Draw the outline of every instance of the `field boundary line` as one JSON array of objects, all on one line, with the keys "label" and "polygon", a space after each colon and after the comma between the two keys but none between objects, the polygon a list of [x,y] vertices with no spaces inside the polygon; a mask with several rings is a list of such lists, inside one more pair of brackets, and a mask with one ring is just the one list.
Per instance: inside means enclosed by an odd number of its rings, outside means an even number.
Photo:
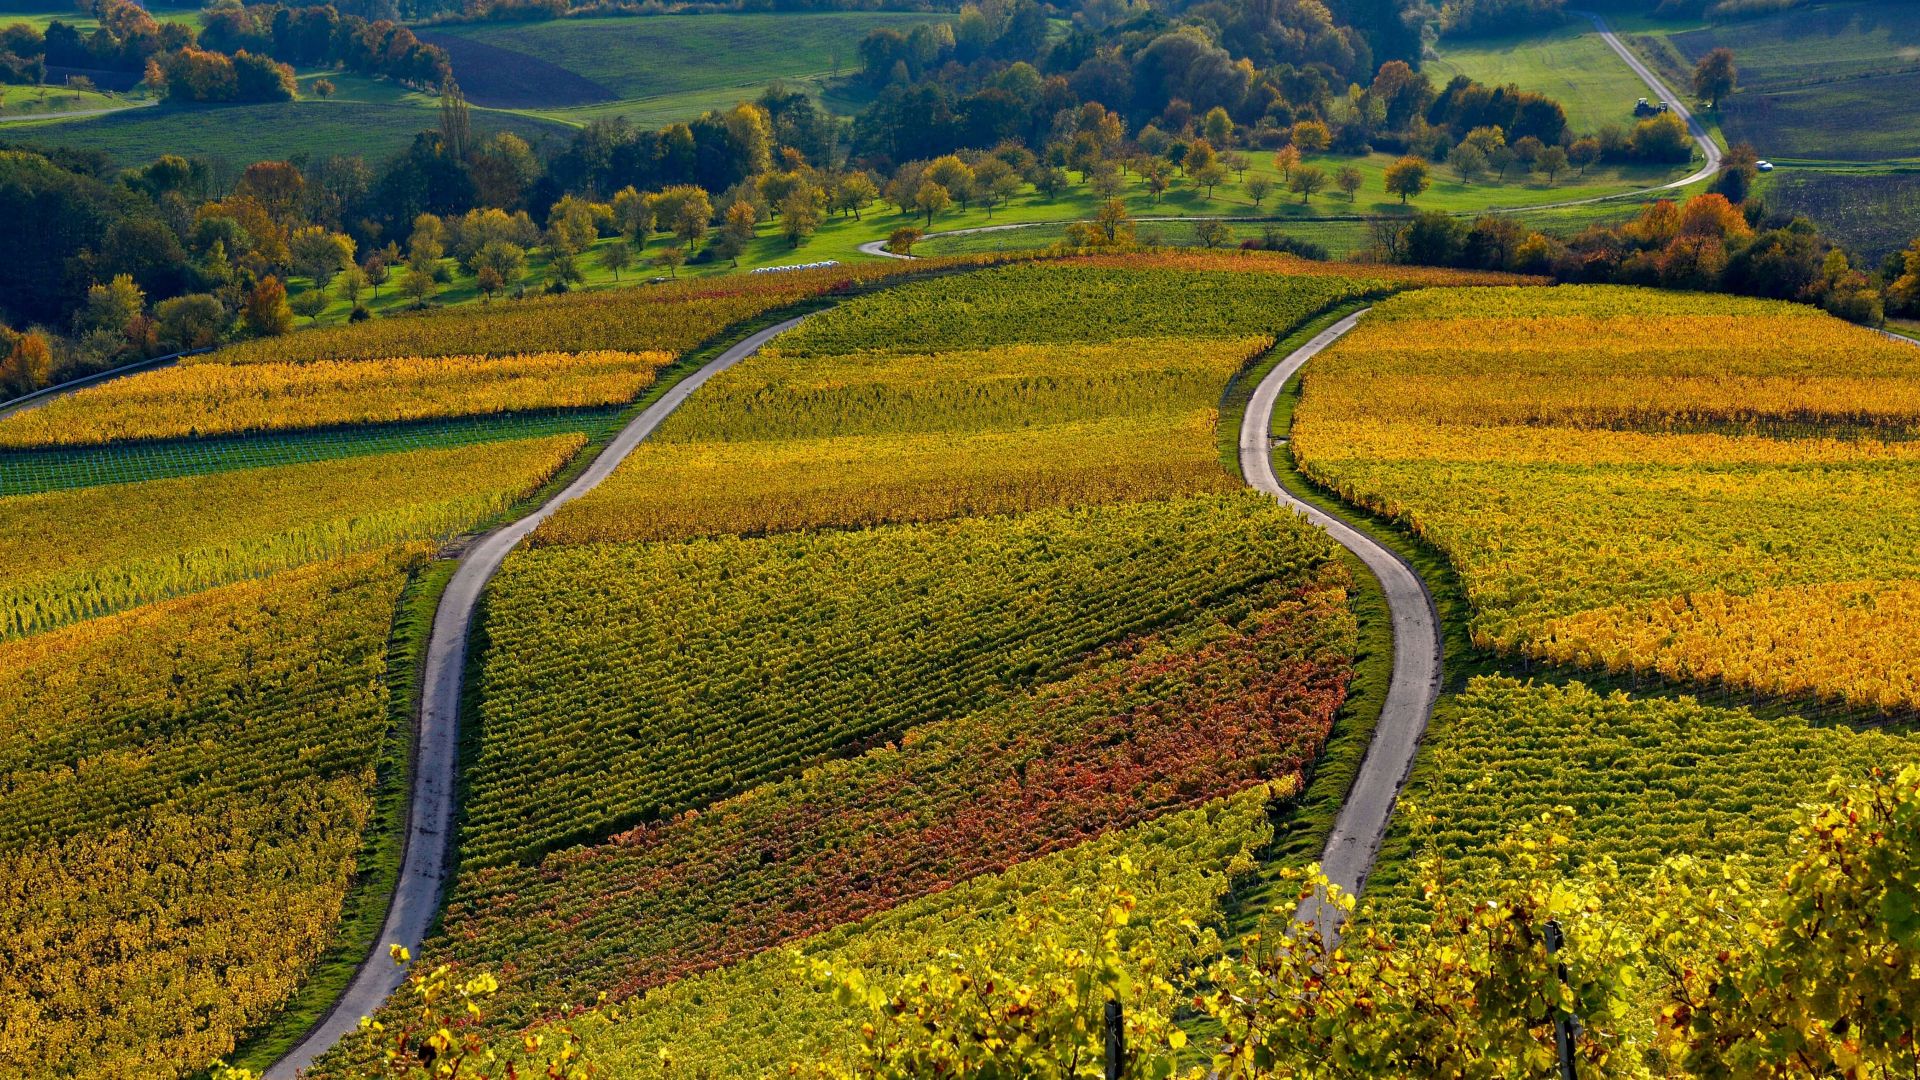
[{"label": "field boundary line", "polygon": [[595,489],[696,390],[712,376],[759,352],[772,338],[794,328],[811,315],[799,315],[750,334],[674,384],[668,391],[627,424],[581,474],[533,511],[486,534],[463,550],[436,612],[423,664],[421,706],[414,738],[414,769],[400,873],[382,930],[348,986],[319,1022],[265,1072],[265,1080],[290,1080],[358,1026],[360,1017],[371,1014],[405,981],[406,971],[388,959],[385,948],[397,943],[416,955],[437,915],[450,861],[459,764],[459,714],[472,620],[486,586],[520,542],[561,507]]},{"label": "field boundary line", "polygon": [[[1253,393],[1240,429],[1239,452],[1243,477],[1251,487],[1274,498],[1329,533],[1334,540],[1363,561],[1378,579],[1390,609],[1394,644],[1392,674],[1377,726],[1326,842],[1319,864],[1329,880],[1350,895],[1360,894],[1376,860],[1399,795],[1407,781],[1441,687],[1443,649],[1438,612],[1430,589],[1407,561],[1342,518],[1298,498],[1283,488],[1273,467],[1272,415],[1282,390],[1307,362],[1352,330],[1369,309],[1361,309],[1332,325],[1292,352],[1263,378]],[[1314,924],[1329,942],[1338,938],[1344,913],[1315,899],[1301,903],[1299,917]]]}]

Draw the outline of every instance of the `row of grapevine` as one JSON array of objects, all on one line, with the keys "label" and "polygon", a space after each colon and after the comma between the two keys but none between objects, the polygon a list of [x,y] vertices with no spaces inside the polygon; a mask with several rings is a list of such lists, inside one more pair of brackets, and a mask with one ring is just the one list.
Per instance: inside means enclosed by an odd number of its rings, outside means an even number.
[{"label": "row of grapevine", "polygon": [[673,1077],[704,1068],[719,1076],[784,1075],[790,1065],[836,1059],[858,1044],[865,1008],[813,983],[795,961],[863,971],[875,982],[917,970],[947,954],[999,942],[1018,942],[1024,918],[1042,912],[1083,925],[1086,940],[1097,940],[1119,890],[1135,902],[1125,936],[1153,935],[1156,953],[1173,965],[1196,964],[1218,953],[1228,909],[1272,836],[1271,800],[1292,792],[1283,782],[1159,818],[1011,868],[1003,873],[973,878],[865,921],[805,940],[796,950],[774,950],[738,965],[670,984],[633,1003],[614,1019],[596,1018],[583,1025],[587,1057],[612,1075],[634,1078]]},{"label": "row of grapevine", "polygon": [[482,309],[452,308],[252,341],[204,358],[215,363],[285,362],[474,354],[509,355],[531,351],[663,351],[679,355],[709,340],[725,328],[777,308],[901,276],[933,272],[950,265],[970,265],[975,259],[835,267],[786,273],[686,280],[653,287],[569,293],[496,304]]},{"label": "row of grapevine", "polygon": [[290,363],[184,365],[142,373],[96,386],[0,422],[0,449],[72,447],[143,440],[171,439],[393,423],[457,416],[479,416],[612,405],[631,401],[653,384],[657,372],[673,360],[668,353],[589,352],[576,354],[542,353],[495,358],[468,356]]},{"label": "row of grapevine", "polygon": [[489,593],[475,723],[481,747],[473,765],[461,855],[469,867],[519,859],[713,801],[924,723],[968,711],[984,696],[1056,675],[1080,655],[1126,636],[1192,616],[1198,603],[1251,587],[1325,556],[1325,548],[1275,543],[1299,532],[1290,514],[1252,496],[1234,495],[1067,510],[852,533],[784,534],[760,539],[720,538],[677,544],[544,547],[511,559]]},{"label": "row of grapevine", "polygon": [[357,555],[154,605],[0,646],[0,872],[0,1075],[30,1079],[79,1076],[172,1078],[190,1075],[283,1005],[331,937],[373,807],[374,765],[388,723],[387,646],[396,598],[422,548],[398,548]]},{"label": "row of grapevine", "polygon": [[0,639],[29,634],[202,588],[405,540],[447,537],[499,512],[562,468],[584,441],[576,434],[518,441],[61,491],[0,500]]},{"label": "row of grapevine", "polygon": [[677,539],[728,534],[754,535],[802,529],[850,528],[1232,491],[1240,485],[1220,467],[1214,447],[1216,416],[1210,409],[975,432],[855,436],[766,441],[643,444],[610,479],[586,498],[569,504],[535,531],[533,544]]},{"label": "row of grapevine", "polygon": [[798,357],[772,350],[713,379],[595,493],[563,509],[536,535],[536,543],[568,543],[599,539],[667,539],[727,532],[754,533],[803,527],[854,526],[1009,512],[1230,489],[1236,485],[1216,461],[1214,430],[1220,387],[1272,341],[1256,338],[1233,341],[1143,340],[908,354],[866,353],[842,357]]},{"label": "row of grapevine", "polygon": [[1235,338],[1282,332],[1340,300],[1390,292],[1396,287],[1383,279],[1355,276],[1350,266],[1343,275],[1301,276],[1284,273],[1290,263],[1276,265],[1273,272],[1198,271],[1166,265],[1154,256],[1110,266],[1085,266],[1075,259],[1022,264],[979,271],[959,277],[910,281],[863,300],[819,314],[780,340],[781,352],[796,356],[853,354],[871,350],[926,351],[978,348],[998,345],[1112,341],[1130,338]]},{"label": "row of grapevine", "polygon": [[[1355,640],[1340,563],[1302,563],[1281,578],[1208,608],[1202,617],[1162,635],[1130,638],[1096,654],[1070,674],[977,712],[916,727],[899,743],[850,760],[830,763],[708,808],[617,835],[610,843],[556,853],[535,866],[472,870],[460,876],[443,921],[451,958],[523,972],[508,987],[523,1016],[529,1002],[591,1001],[600,989],[622,996],[872,914],[961,880],[1268,779],[1299,778],[1328,732],[1344,690]],[[1297,526],[1271,540],[1276,547],[1324,551],[1324,543]]]},{"label": "row of grapevine", "polygon": [[1609,859],[1638,874],[1679,853],[1708,858],[1733,855],[1778,856],[1796,825],[1802,805],[1823,795],[1830,777],[1860,778],[1875,769],[1894,772],[1920,760],[1920,746],[1898,734],[1815,726],[1798,717],[1766,718],[1744,709],[1708,707],[1690,698],[1646,698],[1596,692],[1578,683],[1559,687],[1496,676],[1477,678],[1436,713],[1427,750],[1406,795],[1407,812],[1394,831],[1393,852],[1370,883],[1366,909],[1389,921],[1416,921],[1421,903],[1409,856],[1432,854],[1446,858],[1462,879],[1495,866],[1498,842],[1525,824],[1553,815],[1579,861]]},{"label": "row of grapevine", "polygon": [[1759,301],[1702,297],[1698,314],[1681,314],[1695,299],[1628,289],[1562,288],[1530,291],[1470,290],[1396,297],[1308,371],[1291,444],[1304,471],[1348,499],[1402,520],[1448,555],[1460,573],[1478,643],[1546,658],[1723,683],[1756,691],[1804,693],[1887,710],[1920,706],[1920,692],[1907,665],[1864,662],[1899,651],[1916,627],[1895,586],[1888,605],[1856,614],[1858,593],[1920,578],[1912,521],[1920,517],[1920,446],[1904,434],[1920,419],[1920,369],[1911,350],[1807,309]]}]

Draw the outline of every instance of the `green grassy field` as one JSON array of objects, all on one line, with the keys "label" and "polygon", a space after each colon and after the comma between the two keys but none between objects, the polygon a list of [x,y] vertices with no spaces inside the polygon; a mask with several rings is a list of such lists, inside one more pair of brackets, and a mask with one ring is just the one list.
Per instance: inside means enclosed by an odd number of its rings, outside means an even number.
[{"label": "green grassy field", "polygon": [[126,99],[92,91],[73,90],[63,87],[41,86],[0,86],[0,118],[11,118],[46,113],[126,107],[133,103]]},{"label": "green grassy field", "polygon": [[[1752,142],[1763,156],[1864,161],[1920,157],[1920,114],[1912,104],[1920,90],[1920,9],[1899,0],[1838,0],[1804,7],[1768,17],[1673,31],[1664,35],[1674,52],[1689,65],[1715,46],[1733,49],[1740,69],[1742,90],[1724,103],[1721,120],[1729,140]],[[1642,46],[1657,54],[1657,44]]]},{"label": "green grassy field", "polygon": [[1575,132],[1592,132],[1608,124],[1630,125],[1635,101],[1650,95],[1644,83],[1615,55],[1589,23],[1581,21],[1556,30],[1517,37],[1482,38],[1442,43],[1439,57],[1422,65],[1438,86],[1460,74],[1491,85],[1517,84],[1525,89],[1540,91],[1562,103]]},{"label": "green grassy field", "polygon": [[604,106],[619,102],[621,113],[658,122],[685,118],[753,96],[768,82],[857,71],[859,40],[879,25],[905,28],[928,18],[919,14],[871,12],[828,12],[809,14],[747,14],[582,18],[511,24],[482,24],[437,28],[422,36],[450,50],[461,85],[475,103],[525,109],[559,117],[580,106],[598,106],[574,122],[610,113]]},{"label": "green grassy field", "polygon": [[[56,20],[81,29],[92,29],[98,25],[97,20],[78,10],[74,4],[58,2],[33,3],[29,2],[0,6],[0,28],[18,22],[24,22],[43,30],[47,25]],[[198,28],[202,23],[198,6],[179,6],[163,4],[148,4],[148,9],[158,21],[183,23]]]},{"label": "green grassy field", "polygon": [[[438,127],[434,110],[403,104],[371,104],[362,102],[302,100],[282,103],[199,107],[162,106],[101,116],[60,121],[23,122],[6,126],[9,138],[22,142],[100,150],[122,166],[139,165],[165,154],[222,158],[236,166],[305,154],[319,157],[353,152],[375,163],[408,147],[417,132]],[[544,137],[563,137],[566,127],[537,118],[491,112],[475,112],[474,127],[480,133],[511,129],[537,145]]]}]

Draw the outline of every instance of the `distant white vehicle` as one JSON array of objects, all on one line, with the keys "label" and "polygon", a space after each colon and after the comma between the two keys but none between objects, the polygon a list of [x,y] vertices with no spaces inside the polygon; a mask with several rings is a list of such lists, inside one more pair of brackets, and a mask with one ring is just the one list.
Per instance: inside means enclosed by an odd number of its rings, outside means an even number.
[{"label": "distant white vehicle", "polygon": [[1774,171],[1775,166],[1769,161],[1761,160],[1756,162],[1756,167],[1759,172],[1769,172]]},{"label": "distant white vehicle", "polygon": [[824,261],[804,264],[763,267],[754,269],[749,273],[756,274],[775,273],[830,268],[840,265],[837,260],[828,260]]}]

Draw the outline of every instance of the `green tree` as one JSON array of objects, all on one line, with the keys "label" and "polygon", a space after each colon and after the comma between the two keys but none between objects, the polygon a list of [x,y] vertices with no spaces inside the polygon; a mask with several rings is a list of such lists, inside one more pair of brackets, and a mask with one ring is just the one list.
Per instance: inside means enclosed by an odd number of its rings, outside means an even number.
[{"label": "green tree", "polygon": [[802,185],[787,196],[781,205],[783,233],[791,248],[796,248],[816,231],[822,223],[822,213],[821,209],[822,193],[810,185]]},{"label": "green tree", "polygon": [[1229,171],[1225,165],[1216,159],[1194,171],[1193,176],[1195,182],[1205,187],[1210,201],[1217,185],[1226,181]]},{"label": "green tree", "polygon": [[669,245],[654,257],[654,264],[659,267],[669,269],[670,276],[677,277],[677,269],[684,264],[686,257],[685,249],[677,245]]},{"label": "green tree", "polygon": [[350,308],[357,308],[361,297],[369,288],[370,282],[362,268],[355,264],[350,263],[338,276],[337,282],[340,293],[348,302]]},{"label": "green tree", "polygon": [[1330,182],[1328,174],[1319,166],[1305,165],[1295,169],[1288,183],[1289,190],[1302,195],[1302,205],[1307,204],[1312,196],[1324,190]]},{"label": "green tree", "polygon": [[327,289],[335,275],[354,263],[355,245],[351,238],[343,234],[333,233],[320,226],[309,226],[294,231],[289,238],[288,245],[292,268],[296,273],[309,278],[317,289]]},{"label": "green tree", "polygon": [[208,294],[189,294],[163,301],[156,306],[157,333],[161,342],[175,350],[205,349],[216,344],[226,329],[229,321],[227,310],[216,297]]},{"label": "green tree", "polygon": [[1430,166],[1425,160],[1414,156],[1404,156],[1387,168],[1384,179],[1385,189],[1389,194],[1399,195],[1403,204],[1425,192],[1431,184]]},{"label": "green tree", "polygon": [[490,240],[475,253],[470,262],[470,268],[477,275],[486,270],[491,270],[505,286],[519,282],[526,271],[526,252],[520,246],[505,240]]},{"label": "green tree", "polygon": [[747,250],[755,238],[758,211],[750,201],[738,200],[729,206],[725,215],[720,240],[720,252],[730,260],[733,266],[737,267],[739,256]]},{"label": "green tree", "polygon": [[297,293],[288,302],[291,311],[296,315],[308,318],[311,323],[317,322],[318,316],[325,311],[329,303],[326,293],[315,285]]},{"label": "green tree", "polygon": [[1568,167],[1569,156],[1566,150],[1558,146],[1549,146],[1542,151],[1534,163],[1536,168],[1547,175],[1550,184],[1556,180],[1558,175]]},{"label": "green tree", "polygon": [[1272,194],[1274,187],[1273,181],[1265,175],[1257,174],[1245,182],[1246,192],[1257,208],[1261,205],[1265,198]]},{"label": "green tree", "polygon": [[635,260],[635,254],[631,246],[622,239],[605,245],[599,252],[598,257],[601,266],[612,274],[616,283],[620,280],[620,275],[622,271],[631,267]]},{"label": "green tree", "polygon": [[1212,249],[1230,241],[1232,233],[1230,227],[1224,222],[1217,219],[1202,219],[1194,223],[1193,230],[1194,237],[1204,248]]},{"label": "green tree", "polygon": [[1483,176],[1488,166],[1486,154],[1472,143],[1463,142],[1452,148],[1447,157],[1447,163],[1462,180],[1469,183]]},{"label": "green tree", "polygon": [[1738,75],[1734,53],[1727,47],[1718,47],[1711,50],[1700,59],[1693,72],[1692,81],[1695,94],[1711,108],[1717,108],[1718,104],[1737,89]]}]

